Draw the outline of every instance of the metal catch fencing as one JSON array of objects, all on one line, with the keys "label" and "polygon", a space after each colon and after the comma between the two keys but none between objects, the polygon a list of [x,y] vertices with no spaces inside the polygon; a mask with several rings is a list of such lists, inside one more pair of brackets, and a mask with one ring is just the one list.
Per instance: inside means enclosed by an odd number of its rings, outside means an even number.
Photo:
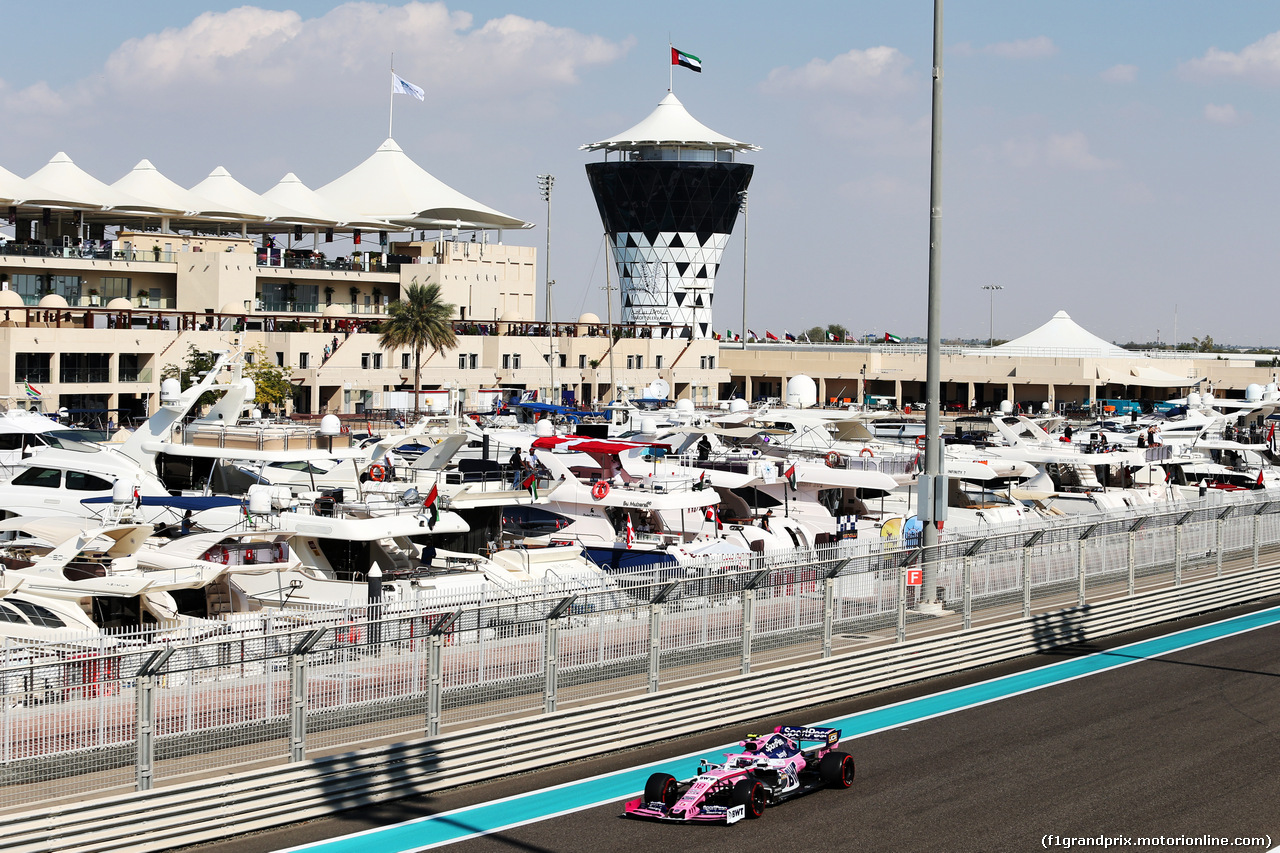
[{"label": "metal catch fencing", "polygon": [[[928,551],[902,539],[843,541],[815,549],[718,558],[641,573],[552,580],[529,590],[478,588],[397,601],[243,616],[213,628],[102,636],[0,650],[0,810],[77,800],[199,779],[202,775],[270,766],[619,698],[940,634],[1248,569],[1280,554],[1280,502],[1250,495],[1120,516],[1070,516],[1047,523],[990,530],[985,536],[947,539]],[[943,613],[922,612],[920,585],[907,583],[925,565],[935,569]]]}]

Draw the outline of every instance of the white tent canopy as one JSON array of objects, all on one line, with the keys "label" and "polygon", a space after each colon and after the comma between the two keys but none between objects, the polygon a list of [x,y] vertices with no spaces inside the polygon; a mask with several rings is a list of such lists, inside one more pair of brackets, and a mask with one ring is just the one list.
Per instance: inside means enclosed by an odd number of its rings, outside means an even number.
[{"label": "white tent canopy", "polygon": [[150,214],[177,213],[181,210],[151,203],[103,183],[78,167],[65,152],[58,152],[46,165],[28,178],[28,182],[56,193],[56,199],[30,198],[26,200],[29,205],[40,205],[57,206],[60,200],[64,205],[66,199],[75,199],[103,208],[128,213]]},{"label": "white tent canopy", "polygon": [[1020,337],[985,351],[997,355],[1026,356],[1055,356],[1076,358],[1103,357],[1118,357],[1133,358],[1132,353],[1093,334],[1074,322],[1065,311],[1059,310],[1048,322]]},{"label": "white tent canopy", "polygon": [[63,198],[59,194],[40,186],[5,169],[0,166],[0,204],[11,205],[22,205],[27,204],[28,199],[40,199],[47,203],[43,206],[55,207],[87,208],[92,209],[102,207],[68,198]]},{"label": "white tent canopy", "polygon": [[276,185],[262,194],[262,198],[268,201],[297,211],[303,215],[311,217],[317,222],[330,221],[345,227],[366,228],[380,230],[394,230],[385,222],[361,216],[353,212],[340,210],[325,198],[305,185],[294,173],[289,172]]},{"label": "white tent canopy", "polygon": [[315,220],[299,212],[265,199],[238,182],[224,167],[220,166],[212,171],[209,176],[192,188],[192,192],[208,199],[217,205],[224,207],[227,212],[239,212],[239,218],[269,220],[300,224],[335,224],[328,220]]},{"label": "white tent canopy", "polygon": [[315,192],[336,209],[359,212],[362,218],[389,221],[407,228],[436,228],[487,229],[532,227],[532,225],[483,205],[448,186],[423,169],[407,156],[393,139],[388,139],[367,159],[350,171]]},{"label": "white tent canopy", "polygon": [[111,185],[116,189],[142,199],[148,203],[187,215],[195,215],[216,211],[217,206],[212,202],[181,186],[164,175],[147,159],[143,159],[128,173]]},{"label": "white tent canopy", "polygon": [[628,150],[640,147],[669,145],[692,148],[749,151],[760,150],[758,146],[737,141],[710,129],[695,119],[673,93],[668,93],[649,116],[628,130],[602,141],[581,146],[581,150]]}]

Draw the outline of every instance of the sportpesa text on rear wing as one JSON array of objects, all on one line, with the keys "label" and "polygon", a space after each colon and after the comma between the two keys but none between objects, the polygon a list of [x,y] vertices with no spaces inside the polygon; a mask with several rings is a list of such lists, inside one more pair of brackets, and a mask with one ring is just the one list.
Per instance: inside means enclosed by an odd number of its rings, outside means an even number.
[{"label": "sportpesa text on rear wing", "polygon": [[801,744],[805,742],[820,743],[830,746],[834,746],[838,744],[841,738],[841,730],[833,728],[808,726],[799,727],[795,726],[777,726],[774,731],[778,734],[792,739]]}]

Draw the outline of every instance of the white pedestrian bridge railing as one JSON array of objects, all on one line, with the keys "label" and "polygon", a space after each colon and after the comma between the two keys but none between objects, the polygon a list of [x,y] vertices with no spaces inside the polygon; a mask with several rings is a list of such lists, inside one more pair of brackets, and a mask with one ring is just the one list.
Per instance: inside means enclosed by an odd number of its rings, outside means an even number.
[{"label": "white pedestrian bridge railing", "polygon": [[[767,553],[580,582],[564,579],[522,591],[488,589],[236,619],[201,633],[81,638],[43,647],[5,648],[0,673],[0,811],[30,819],[103,797],[155,798],[181,790],[201,790],[202,780],[263,772],[263,767],[309,779],[307,769],[374,744],[470,742],[471,734],[499,727],[506,733],[600,707],[697,694],[701,686],[747,681],[829,661],[840,667],[889,667],[847,689],[865,689],[938,673],[892,650],[920,643],[969,644],[970,652],[949,657],[951,671],[1213,607],[1280,592],[1280,503],[1254,493],[1121,516],[1078,516],[947,540],[928,551],[903,540],[845,541],[810,551]],[[936,572],[942,615],[918,611],[919,588],[906,582],[926,564]],[[1164,595],[1162,610],[1124,605]],[[670,725],[680,724],[678,706],[668,704]],[[330,811],[350,800],[335,794]]]}]

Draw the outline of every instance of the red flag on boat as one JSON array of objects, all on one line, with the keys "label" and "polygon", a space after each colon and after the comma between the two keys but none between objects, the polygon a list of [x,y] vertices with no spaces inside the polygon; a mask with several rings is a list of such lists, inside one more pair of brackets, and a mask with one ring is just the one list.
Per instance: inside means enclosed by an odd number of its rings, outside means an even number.
[{"label": "red flag on boat", "polygon": [[1260,488],[1264,486],[1264,481],[1263,472],[1260,468],[1260,470],[1257,481],[1257,486]]},{"label": "red flag on boat", "polygon": [[798,490],[796,473],[794,462],[784,471],[784,476],[787,480],[793,492]]},{"label": "red flag on boat", "polygon": [[635,539],[635,533],[630,514],[628,514],[626,519],[625,534],[625,540],[627,549],[631,549]]}]

